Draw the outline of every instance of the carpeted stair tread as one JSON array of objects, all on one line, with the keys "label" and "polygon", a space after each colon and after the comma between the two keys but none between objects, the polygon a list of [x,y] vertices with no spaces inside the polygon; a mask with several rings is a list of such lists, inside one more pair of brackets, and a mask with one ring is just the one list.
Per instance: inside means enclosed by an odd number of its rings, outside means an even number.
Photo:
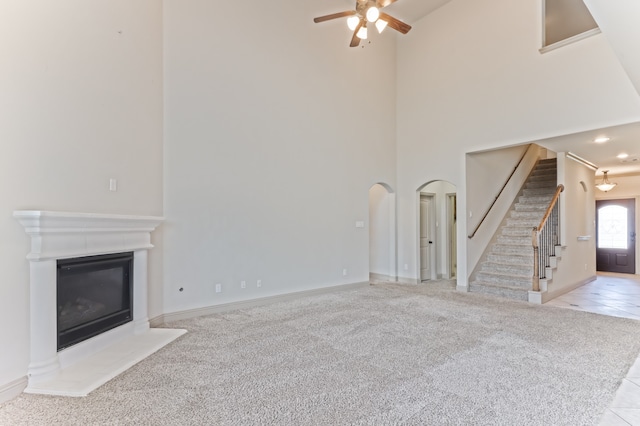
[{"label": "carpeted stair tread", "polygon": [[496,285],[489,283],[477,283],[471,285],[469,290],[473,293],[477,293],[495,296],[503,297],[515,300],[528,301],[528,290],[520,287],[502,286]]}]

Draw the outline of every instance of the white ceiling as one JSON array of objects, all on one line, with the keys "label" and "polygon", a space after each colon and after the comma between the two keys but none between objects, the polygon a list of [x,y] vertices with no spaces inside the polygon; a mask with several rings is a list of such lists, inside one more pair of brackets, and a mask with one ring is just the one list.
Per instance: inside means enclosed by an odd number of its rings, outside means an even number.
[{"label": "white ceiling", "polygon": [[[598,167],[596,175],[602,175],[603,170],[609,170],[609,175],[630,174],[640,174],[640,123],[635,123],[547,139],[534,142],[555,152],[570,152],[594,164]],[[452,0],[398,0],[385,8],[385,12],[409,24],[413,24],[425,16]],[[610,138],[608,142],[600,144],[594,142],[595,137],[606,136]],[[343,5],[347,5],[343,10],[349,10],[348,4],[355,6],[356,0],[341,0]],[[616,157],[621,153],[629,154],[625,160]],[[590,4],[598,0],[589,0]],[[334,1],[334,5],[338,4]]]},{"label": "white ceiling", "polygon": [[385,8],[385,12],[404,22],[412,24],[433,11],[450,1],[451,0],[399,0],[394,3],[386,7]]},{"label": "white ceiling", "polygon": [[[594,164],[598,167],[597,175],[601,175],[604,170],[609,170],[609,175],[632,174],[640,174],[640,122],[635,123],[551,138],[534,142],[555,152],[571,152],[584,159]],[[595,143],[595,139],[602,136],[610,137],[610,141],[603,143]],[[628,156],[625,160],[616,157],[625,152]]]}]

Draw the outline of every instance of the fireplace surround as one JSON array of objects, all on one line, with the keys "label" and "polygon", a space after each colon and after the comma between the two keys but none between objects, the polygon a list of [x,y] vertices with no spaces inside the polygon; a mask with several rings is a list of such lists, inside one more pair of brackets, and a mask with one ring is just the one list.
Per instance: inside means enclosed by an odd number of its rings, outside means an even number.
[{"label": "fireplace surround", "polygon": [[[151,234],[162,221],[161,217],[66,212],[21,210],[14,212],[14,216],[31,238],[31,248],[28,254],[30,279],[30,361],[28,367],[28,385],[24,392],[77,396],[83,396],[184,333],[184,330],[161,329],[150,329],[147,308],[147,251],[152,248]],[[63,263],[67,259],[132,252],[132,320],[96,336],[60,350],[57,343],[57,266],[60,259]],[[97,375],[90,371],[101,369],[91,364],[92,357],[100,364],[111,364]],[[111,355],[118,344],[124,353],[117,360]],[[78,389],[69,385],[69,381],[78,381]],[[130,350],[135,345],[136,351]]]}]

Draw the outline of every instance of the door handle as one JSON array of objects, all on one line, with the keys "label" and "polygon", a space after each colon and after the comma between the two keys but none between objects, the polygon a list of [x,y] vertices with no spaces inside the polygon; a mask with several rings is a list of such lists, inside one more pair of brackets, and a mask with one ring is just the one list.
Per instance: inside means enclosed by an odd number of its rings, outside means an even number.
[{"label": "door handle", "polygon": [[429,241],[429,244],[433,244],[433,241]]}]

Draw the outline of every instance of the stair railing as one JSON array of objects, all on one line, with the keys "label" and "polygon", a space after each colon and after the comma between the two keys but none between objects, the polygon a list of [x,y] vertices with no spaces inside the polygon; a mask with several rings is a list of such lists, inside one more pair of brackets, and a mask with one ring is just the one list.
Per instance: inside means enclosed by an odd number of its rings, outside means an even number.
[{"label": "stair railing", "polygon": [[557,187],[553,197],[539,225],[533,228],[532,235],[532,242],[534,253],[534,271],[532,287],[532,291],[540,291],[540,278],[546,278],[546,268],[550,266],[550,260],[551,256],[555,256],[555,249],[558,244],[560,231],[559,212],[559,199],[560,193],[564,191],[564,187],[561,183]]},{"label": "stair railing", "polygon": [[511,172],[509,176],[504,183],[498,193],[493,200],[491,204],[487,209],[482,217],[479,222],[474,229],[471,234],[467,235],[469,239],[472,239],[475,235],[489,214],[499,198],[507,186],[509,182],[526,156],[528,151],[525,150],[518,162]]}]

